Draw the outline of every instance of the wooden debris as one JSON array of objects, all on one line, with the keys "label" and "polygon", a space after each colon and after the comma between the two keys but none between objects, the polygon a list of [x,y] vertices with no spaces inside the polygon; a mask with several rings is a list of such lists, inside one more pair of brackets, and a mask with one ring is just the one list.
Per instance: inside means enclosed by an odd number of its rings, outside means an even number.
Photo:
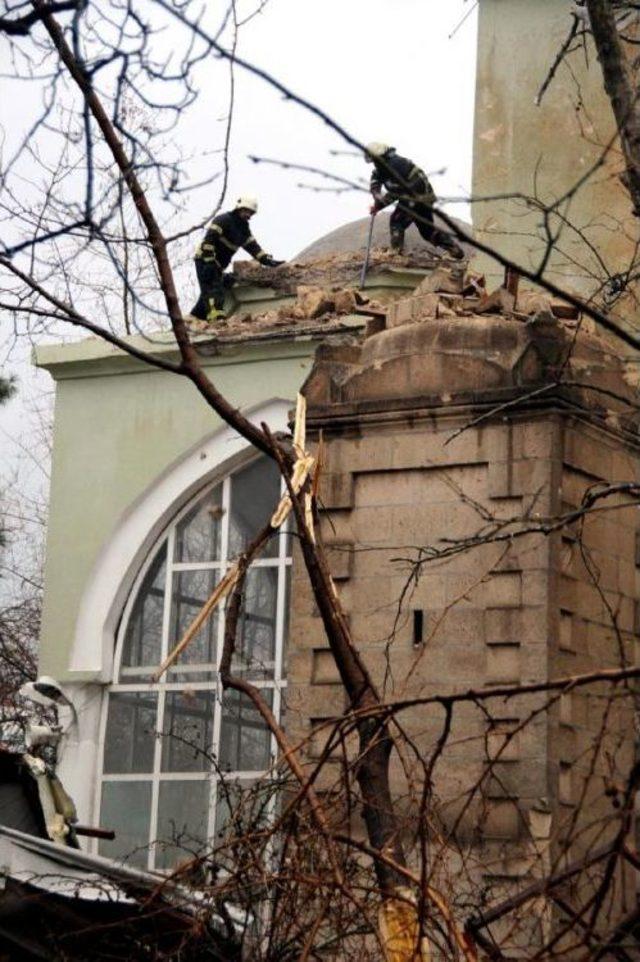
[{"label": "wooden debris", "polygon": [[515,268],[509,267],[505,268],[504,288],[514,297],[514,305],[516,305],[518,301],[520,274]]}]

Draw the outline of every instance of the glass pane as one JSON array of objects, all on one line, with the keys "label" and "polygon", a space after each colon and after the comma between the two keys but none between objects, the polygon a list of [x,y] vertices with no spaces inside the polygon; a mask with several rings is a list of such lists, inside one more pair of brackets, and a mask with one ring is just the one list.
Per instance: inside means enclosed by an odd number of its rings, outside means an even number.
[{"label": "glass pane", "polygon": [[[270,760],[270,733],[261,716],[249,698],[245,695],[237,692],[228,691],[223,694],[219,762],[221,771],[263,771],[268,767]],[[269,705],[272,706],[272,692],[268,690],[262,692]]]},{"label": "glass pane", "polygon": [[186,689],[180,692],[169,692],[166,696],[164,715],[162,753],[162,771],[176,772],[187,771],[204,771],[211,768],[212,739],[214,703],[214,695],[210,692],[196,692]]},{"label": "glass pane", "polygon": [[196,854],[202,854],[206,843],[208,818],[210,786],[208,780],[160,782],[159,794],[156,860],[156,868],[168,869]]},{"label": "glass pane", "polygon": [[177,525],[175,544],[175,561],[180,562],[203,562],[220,560],[221,528],[223,512],[222,505],[222,486],[218,485],[204,496]]},{"label": "glass pane", "polygon": [[254,800],[252,796],[253,781],[230,778],[224,778],[219,781],[217,787],[215,822],[215,834],[217,838],[236,836],[247,834],[255,820],[253,816]]},{"label": "glass pane", "polygon": [[242,612],[239,625],[236,655],[234,661],[234,669],[241,675],[255,679],[269,678],[273,677],[276,639],[276,608],[278,577],[278,568],[252,568],[247,575]]},{"label": "glass pane", "polygon": [[[244,550],[247,545],[266,523],[273,513],[280,499],[280,476],[278,468],[272,460],[265,457],[253,462],[245,469],[231,478],[231,512],[229,536],[229,557],[233,558]],[[278,552],[278,536],[271,538],[262,552],[262,557],[276,557]]]},{"label": "glass pane", "polygon": [[123,645],[120,672],[121,676],[135,675],[136,680],[144,680],[147,674],[129,670],[145,666],[156,666],[160,664],[162,630],[165,588],[166,555],[166,542],[164,543],[150,567],[143,581],[131,611]]},{"label": "glass pane", "polygon": [[152,771],[154,754],[156,723],[157,694],[142,692],[130,693],[124,692],[110,693],[105,740],[104,759],[104,772],[111,774],[147,773]]},{"label": "glass pane", "polygon": [[[211,594],[219,578],[218,572],[210,570],[198,570],[178,572],[174,574],[173,583],[170,638],[169,643],[169,651],[178,642],[199,612],[205,602]],[[176,664],[182,666],[208,664],[215,665],[218,624],[218,611],[216,610],[182,652]]]},{"label": "glass pane", "polygon": [[142,782],[130,782],[104,782],[102,788],[102,793],[100,823],[101,827],[112,829],[117,833],[114,841],[101,840],[99,844],[100,855],[141,867],[146,867],[149,841],[149,827],[151,807],[151,783],[146,781]]}]

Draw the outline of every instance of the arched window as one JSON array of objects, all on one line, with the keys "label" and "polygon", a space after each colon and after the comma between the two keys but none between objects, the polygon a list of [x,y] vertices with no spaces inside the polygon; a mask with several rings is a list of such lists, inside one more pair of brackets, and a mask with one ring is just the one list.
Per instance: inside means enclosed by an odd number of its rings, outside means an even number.
[{"label": "arched window", "polygon": [[[223,639],[224,611],[211,617],[158,684],[151,680],[154,672],[185,631],[229,565],[267,521],[281,495],[281,480],[276,466],[266,458],[259,458],[198,495],[175,519],[151,554],[125,607],[116,646],[114,683],[109,690],[103,727],[104,743],[99,817],[101,826],[115,829],[116,841],[100,843],[100,854],[150,868],[169,869],[219,832],[235,785],[253,782],[269,768],[276,744],[248,697],[232,691],[222,693],[217,674]],[[267,700],[279,718],[285,680],[283,658],[287,627],[290,538],[283,531],[272,538],[249,570],[233,670],[263,690]]]}]

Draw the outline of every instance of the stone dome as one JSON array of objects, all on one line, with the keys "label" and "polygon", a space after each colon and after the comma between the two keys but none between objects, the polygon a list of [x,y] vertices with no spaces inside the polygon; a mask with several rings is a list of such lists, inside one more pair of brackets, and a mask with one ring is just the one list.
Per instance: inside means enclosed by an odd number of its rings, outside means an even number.
[{"label": "stone dome", "polygon": [[[366,217],[345,224],[319,238],[306,247],[295,257],[296,261],[307,261],[322,258],[332,254],[365,251],[368,234],[370,218]],[[384,210],[375,217],[372,245],[379,248],[389,246],[389,230],[390,210]],[[429,250],[430,246],[420,236],[415,226],[411,225],[406,231],[404,252],[408,253]],[[446,231],[446,225],[435,210],[435,224]],[[463,230],[470,231],[470,226],[463,221],[455,220]],[[472,249],[463,244],[468,254],[472,254]]]}]

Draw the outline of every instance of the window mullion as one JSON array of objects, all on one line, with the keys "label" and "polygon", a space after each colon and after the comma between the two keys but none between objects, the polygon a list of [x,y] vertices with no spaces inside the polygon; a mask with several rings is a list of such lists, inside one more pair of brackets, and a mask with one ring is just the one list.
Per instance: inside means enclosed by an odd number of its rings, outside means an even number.
[{"label": "window mullion", "polygon": [[174,559],[175,545],[175,524],[170,529],[167,541],[167,557],[165,581],[165,602],[163,616],[161,646],[161,664],[167,656],[169,649],[169,644],[170,622],[172,603]]},{"label": "window mullion", "polygon": [[[222,706],[222,690],[219,673],[219,668],[224,640],[225,620],[225,607],[220,612],[220,616],[218,620],[218,637],[217,642],[214,711],[211,752],[217,766],[219,762],[219,758]],[[222,505],[223,511],[221,528],[220,549],[221,568],[224,573],[228,559],[231,498],[231,477],[226,477],[223,483],[222,494]],[[207,836],[210,843],[214,840],[217,799],[217,789],[218,777],[215,768],[210,784]]]},{"label": "window mullion", "polygon": [[159,785],[159,775],[160,771],[163,745],[164,717],[166,694],[162,687],[158,692],[158,699],[156,725],[156,736],[154,748],[154,757],[152,779],[152,790],[149,835],[149,842],[148,867],[152,870],[155,866],[156,848],[155,843],[157,839],[158,825]]},{"label": "window mullion", "polygon": [[[165,689],[161,686],[158,691],[156,726],[156,740],[154,748],[154,757],[152,779],[151,811],[150,815],[148,867],[152,870],[155,866],[156,850],[155,843],[157,839],[158,825],[159,790],[159,776],[162,753],[162,734],[164,727]],[[161,649],[161,664],[169,652],[175,550],[175,537],[176,525],[172,524],[167,539],[167,555],[165,579],[165,594],[162,626]]]},{"label": "window mullion", "polygon": [[[105,745],[105,739],[110,696],[109,691],[105,689],[102,693],[102,699],[99,740],[98,744],[99,748],[97,755],[97,763],[99,766],[99,778],[96,780],[97,788],[94,799],[94,818],[93,825],[101,825],[101,811],[102,803],[104,755]],[[97,855],[99,842],[98,839],[90,839],[89,846],[91,852]]]},{"label": "window mullion", "polygon": [[[225,573],[228,560],[230,515],[231,501],[231,477],[226,477],[223,483],[222,496],[222,511],[223,509],[221,528],[220,546],[221,576]],[[218,619],[218,633],[216,651],[216,673],[218,673],[222,654],[222,648],[224,640],[225,618],[226,605],[220,607],[220,615]]]}]

